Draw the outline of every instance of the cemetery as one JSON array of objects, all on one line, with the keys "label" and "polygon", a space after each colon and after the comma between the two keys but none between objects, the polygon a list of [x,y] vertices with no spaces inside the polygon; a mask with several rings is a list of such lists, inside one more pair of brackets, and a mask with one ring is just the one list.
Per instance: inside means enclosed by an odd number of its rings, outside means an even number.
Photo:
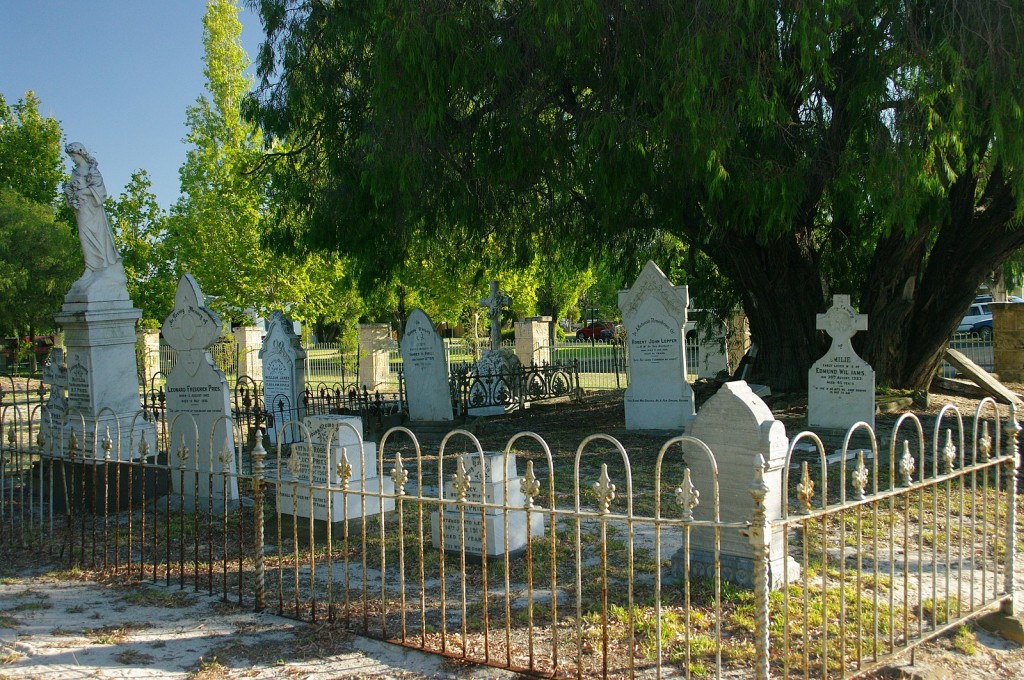
[{"label": "cemetery", "polygon": [[[27,541],[27,527],[46,526],[47,543],[87,568],[127,573],[145,581],[201,589],[303,621],[332,620],[364,635],[527,673],[642,674],[681,663],[722,664],[725,670],[763,666],[816,675],[827,666],[858,671],[942,630],[945,622],[1011,601],[1016,585],[1017,413],[989,397],[878,415],[871,369],[849,347],[850,339],[870,323],[841,294],[817,321],[833,345],[811,369],[806,395],[777,395],[721,371],[714,380],[696,378],[686,363],[695,356],[686,342],[688,294],[650,261],[633,286],[618,294],[626,333],[621,389],[583,390],[578,365],[550,364],[549,319],[517,321],[515,349],[503,349],[495,310],[507,302],[495,283],[482,304],[492,319],[490,345],[471,366],[451,368],[450,350],[423,309],[413,309],[405,328],[394,392],[386,328],[367,328],[367,351],[347,362],[356,379],[350,388],[307,380],[310,356],[286,316],[275,312],[259,345],[257,377],[239,374],[248,361],[237,360],[233,387],[210,351],[223,327],[192,276],[182,276],[161,336],[174,353],[172,365],[147,377],[145,354],[138,369],[105,378],[101,389],[91,381],[93,339],[66,310],[67,346],[55,350],[38,386],[8,377],[3,394],[3,540]],[[735,631],[750,596],[758,615],[748,634],[721,636],[722,626]],[[663,636],[688,617],[715,623],[689,624],[689,645]],[[549,365],[561,376],[559,386],[544,390],[522,376],[541,381]],[[794,615],[804,631],[796,636],[784,622]],[[93,299],[78,312],[91,322]],[[452,631],[436,640],[428,629]]]},{"label": "cemetery", "polygon": [[[254,68],[244,52],[236,0],[209,0],[202,27],[204,93],[188,108],[178,195],[169,211],[160,207],[145,169],[110,196],[92,147],[68,140],[31,91],[11,106],[0,96],[0,435],[0,548],[18,571],[51,570],[143,592],[133,606],[200,593],[218,601],[218,616],[267,613],[309,626],[309,641],[367,639],[440,659],[437,672],[557,678],[900,678],[921,652],[991,630],[1024,649],[1020,607],[1024,573],[1020,406],[1024,403],[1024,304],[1008,294],[1021,284],[1020,122],[1024,15],[999,3],[911,10],[901,5],[758,8],[497,3],[435,11],[401,4],[247,3],[266,35]],[[243,639],[264,624],[245,624],[220,636],[188,677],[306,675]],[[19,671],[23,607],[0,600],[0,665]],[[96,673],[131,673],[154,658],[136,649]],[[956,325],[979,294],[992,318]],[[966,663],[940,677],[975,677]]]}]

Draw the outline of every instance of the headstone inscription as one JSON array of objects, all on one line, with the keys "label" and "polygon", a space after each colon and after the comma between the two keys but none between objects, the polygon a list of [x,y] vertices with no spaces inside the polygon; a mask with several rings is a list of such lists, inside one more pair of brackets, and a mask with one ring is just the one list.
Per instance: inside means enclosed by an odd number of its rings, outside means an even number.
[{"label": "headstone inscription", "polygon": [[283,444],[300,440],[297,425],[285,426],[288,421],[302,419],[305,415],[304,401],[306,352],[301,345],[301,338],[294,332],[294,324],[279,310],[273,313],[259,356],[262,366],[265,407],[273,416],[268,429],[269,441],[275,445],[280,437]]},{"label": "headstone inscription", "polygon": [[[766,404],[742,381],[727,382],[703,406],[691,425],[688,434],[702,441],[711,450],[717,464],[720,516],[721,522],[744,522],[753,515],[754,505],[750,490],[760,456],[764,458],[763,478],[768,490],[765,498],[766,516],[769,521],[780,518],[782,510],[782,475],[789,444],[784,425],[775,419]],[[705,452],[699,451],[691,444],[683,444],[685,464],[691,473],[689,483],[684,481],[676,495],[680,499],[691,499],[690,509],[697,520],[714,520],[714,488],[715,470]],[[732,531],[719,534],[721,577],[741,586],[753,587],[754,551],[749,539],[739,532]],[[712,579],[716,575],[716,535],[709,527],[695,527],[691,534],[690,573]],[[788,576],[791,581],[799,576],[799,565],[784,553],[783,527],[772,532],[769,546],[770,588],[781,584],[785,559],[789,560]],[[672,559],[674,576],[683,577],[685,569],[684,546]]]},{"label": "headstone inscription", "polygon": [[[350,519],[381,514],[395,509],[394,482],[388,475],[379,476],[377,443],[364,441],[362,423],[360,416],[328,415],[306,416],[303,422],[309,432],[309,441],[292,444],[286,470],[282,472],[279,511],[285,515],[335,523]],[[346,492],[342,490],[341,465],[343,458],[349,464],[349,474]],[[328,439],[332,450],[328,455]]]},{"label": "headstone inscription", "polygon": [[454,419],[449,385],[447,360],[442,340],[428,315],[420,308],[412,311],[407,319],[401,347],[406,396],[410,421],[425,422],[450,421]]},{"label": "headstone inscription", "polygon": [[824,314],[817,315],[817,329],[826,331],[832,338],[831,346],[826,354],[812,365],[809,371],[808,414],[808,426],[812,428],[846,430],[858,421],[866,422],[874,429],[875,405],[875,377],[873,368],[855,353],[851,344],[851,338],[859,331],[867,330],[868,322],[867,315],[859,314],[851,305],[849,295],[833,295],[833,306]]},{"label": "headstone inscription", "polygon": [[[170,428],[170,460],[172,487],[176,498],[183,498],[185,510],[206,509],[212,503],[215,510],[236,504],[239,498],[236,474],[234,431],[232,425],[229,387],[224,373],[215,365],[208,349],[220,337],[221,321],[215,313],[204,306],[202,292],[194,278],[186,273],[179,279],[174,308],[163,324],[162,331],[165,340],[177,353],[176,363],[166,380],[167,417]],[[178,451],[188,451],[187,457],[180,456]]]},{"label": "headstone inscription", "polygon": [[[505,513],[501,507],[487,508],[482,512],[479,506],[467,505],[463,508],[461,524],[459,506],[454,501],[458,500],[455,478],[459,471],[457,466],[454,471],[446,471],[444,489],[445,504],[443,512],[435,511],[431,513],[432,544],[440,550],[442,530],[444,538],[444,551],[459,553],[464,541],[466,554],[482,556],[484,551],[484,528],[486,528],[486,550],[489,557],[506,555],[505,545],[506,531]],[[522,491],[522,478],[517,474],[515,454],[510,453],[504,466],[504,453],[484,452],[482,463],[479,452],[459,455],[457,465],[461,463],[469,482],[465,500],[469,502],[517,508],[525,508],[525,497]],[[525,549],[527,542],[527,514],[525,510],[509,509],[507,522],[508,554],[516,554]],[[531,512],[530,517],[529,536],[537,537],[544,535],[544,520],[541,512]],[[507,506],[504,500],[507,479]]]},{"label": "headstone inscription", "polygon": [[688,287],[674,286],[653,261],[648,261],[632,288],[618,292],[618,302],[627,334],[630,380],[624,399],[626,429],[634,430],[676,430],[686,427],[695,417],[695,405],[693,391],[687,380],[686,356],[683,332],[687,319]]}]

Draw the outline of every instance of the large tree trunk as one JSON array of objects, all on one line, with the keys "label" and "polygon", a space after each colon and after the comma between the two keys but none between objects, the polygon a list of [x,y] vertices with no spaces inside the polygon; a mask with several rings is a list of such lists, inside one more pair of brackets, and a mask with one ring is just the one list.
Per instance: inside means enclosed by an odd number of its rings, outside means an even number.
[{"label": "large tree trunk", "polygon": [[1024,227],[1011,228],[1015,204],[1010,188],[997,168],[989,179],[983,197],[976,199],[977,180],[974,173],[964,173],[949,192],[947,217],[929,249],[927,239],[934,231],[922,227],[911,237],[893,236],[880,240],[862,290],[861,311],[869,315],[869,329],[862,346],[863,356],[875,368],[877,384],[914,389],[926,388],[934,375],[950,338],[981,283],[1015,251],[1024,245]]},{"label": "large tree trunk", "polygon": [[823,295],[820,274],[810,249],[806,248],[795,234],[788,234],[767,243],[759,243],[754,237],[731,234],[726,242],[713,244],[705,250],[741,292],[744,309],[749,321],[752,340],[758,344],[758,354],[753,364],[752,381],[766,383],[779,393],[806,388],[808,367],[822,353],[816,330],[816,314],[823,311]]}]

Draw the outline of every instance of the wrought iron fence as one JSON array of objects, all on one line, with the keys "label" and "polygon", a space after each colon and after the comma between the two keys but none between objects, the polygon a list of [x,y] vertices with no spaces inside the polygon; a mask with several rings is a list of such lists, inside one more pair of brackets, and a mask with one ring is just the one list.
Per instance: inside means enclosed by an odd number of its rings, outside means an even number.
[{"label": "wrought iron fence", "polygon": [[[453,431],[427,452],[411,431],[396,426],[371,443],[346,423],[319,441],[299,422],[300,441],[265,449],[259,428],[249,448],[236,420],[236,450],[215,453],[203,461],[182,445],[139,460],[102,432],[82,432],[80,419],[64,413],[46,427],[41,406],[31,397],[0,410],[0,546],[27,546],[85,567],[209,593],[306,621],[324,622],[419,649],[533,674],[584,677],[714,673],[722,669],[754,669],[754,676],[847,677],[996,605],[1011,610],[1017,543],[1017,420],[1001,421],[993,402],[984,401],[969,426],[955,409],[944,408],[930,434],[912,414],[899,419],[885,447],[864,424],[848,435],[834,463],[815,434],[802,432],[791,440],[779,489],[767,486],[763,461],[749,467],[751,514],[738,521],[722,521],[719,475],[714,452],[694,437],[672,437],[653,455],[630,453],[613,436],[591,434],[573,450],[554,449],[538,435],[522,431],[491,453],[469,431]],[[751,589],[730,585],[728,546],[749,545]],[[785,544],[781,572],[770,567],[770,546],[776,538]],[[709,479],[694,479],[699,460],[710,466]],[[853,435],[865,437],[869,445],[853,450]],[[673,573],[662,567],[672,555]]]}]

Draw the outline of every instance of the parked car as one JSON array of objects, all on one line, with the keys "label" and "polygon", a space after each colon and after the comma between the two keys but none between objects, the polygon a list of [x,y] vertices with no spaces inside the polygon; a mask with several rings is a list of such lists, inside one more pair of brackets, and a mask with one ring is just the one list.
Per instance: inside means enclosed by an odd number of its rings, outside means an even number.
[{"label": "parked car", "polygon": [[[35,355],[37,363],[41,365],[45,363],[58,339],[55,335],[46,335],[44,336],[35,336],[32,341],[32,348]],[[20,345],[30,342],[29,338],[26,337],[19,340],[18,338],[8,338],[4,339],[3,348],[3,355],[7,365],[13,365]]]},{"label": "parked car", "polygon": [[991,340],[992,336],[992,315],[987,303],[974,303],[970,307],[957,328],[957,333],[968,333],[979,336],[984,340]]},{"label": "parked car", "polygon": [[582,341],[594,339],[597,340],[610,340],[614,332],[615,324],[609,321],[593,321],[578,329],[576,333],[576,337],[578,341]]}]

